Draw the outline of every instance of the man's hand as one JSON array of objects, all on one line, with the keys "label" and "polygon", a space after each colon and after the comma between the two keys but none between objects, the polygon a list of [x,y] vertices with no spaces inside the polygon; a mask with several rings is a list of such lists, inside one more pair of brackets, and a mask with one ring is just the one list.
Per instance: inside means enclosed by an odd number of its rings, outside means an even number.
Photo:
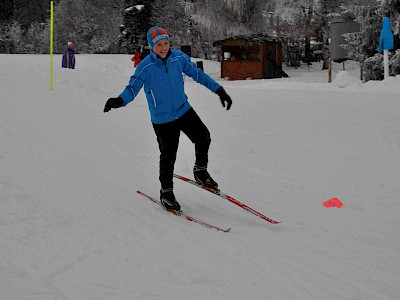
[{"label": "man's hand", "polygon": [[216,92],[216,93],[220,98],[221,103],[224,108],[226,105],[226,109],[229,110],[232,104],[232,101],[230,97],[223,88],[224,87],[220,87]]},{"label": "man's hand", "polygon": [[118,98],[109,98],[105,105],[104,109],[104,113],[109,111],[113,108],[118,108],[124,105],[124,100],[120,97],[116,97]]}]

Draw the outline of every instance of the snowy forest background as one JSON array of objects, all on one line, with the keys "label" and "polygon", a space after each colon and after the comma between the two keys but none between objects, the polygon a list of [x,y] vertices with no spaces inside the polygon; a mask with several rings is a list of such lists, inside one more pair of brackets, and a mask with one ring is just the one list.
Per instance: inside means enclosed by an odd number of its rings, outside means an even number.
[{"label": "snowy forest background", "polygon": [[[281,37],[289,44],[304,44],[307,53],[311,41],[329,43],[329,22],[354,20],[360,24],[360,32],[347,35],[347,47],[349,58],[361,62],[377,53],[379,35],[383,17],[388,16],[392,19],[392,28],[398,49],[400,0],[217,0],[55,0],[55,53],[62,53],[68,40],[76,44],[78,53],[132,53],[136,46],[143,46],[147,44],[145,35],[149,26],[158,25],[167,28],[170,34],[173,48],[178,48],[184,45],[190,45],[193,57],[213,59],[219,54],[217,49],[212,46],[214,42],[233,35],[261,33]],[[49,0],[2,0],[0,7],[0,53],[38,53],[45,54],[49,52]]]}]

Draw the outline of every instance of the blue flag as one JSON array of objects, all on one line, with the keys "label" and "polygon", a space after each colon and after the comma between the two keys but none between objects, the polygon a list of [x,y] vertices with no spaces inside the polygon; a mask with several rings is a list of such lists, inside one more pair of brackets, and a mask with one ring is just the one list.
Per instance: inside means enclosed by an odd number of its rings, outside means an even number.
[{"label": "blue flag", "polygon": [[390,50],[394,48],[394,39],[393,34],[390,27],[390,21],[388,17],[384,17],[382,29],[380,35],[378,52],[379,51],[381,54],[383,50]]}]

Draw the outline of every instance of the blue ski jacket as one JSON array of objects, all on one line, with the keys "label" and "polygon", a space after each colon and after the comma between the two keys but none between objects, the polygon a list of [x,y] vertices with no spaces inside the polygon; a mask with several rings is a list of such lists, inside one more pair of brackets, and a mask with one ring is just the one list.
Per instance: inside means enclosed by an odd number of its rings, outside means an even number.
[{"label": "blue ski jacket", "polygon": [[215,93],[221,86],[205,73],[201,69],[197,68],[195,63],[191,62],[190,57],[179,50],[172,50],[165,62],[152,51],[143,60],[136,68],[134,75],[131,76],[129,83],[124,90],[119,96],[124,100],[124,106],[133,101],[143,86],[151,116],[151,122],[154,124],[161,124],[173,121],[179,118],[191,108],[184,90],[184,82],[183,73],[189,76]]},{"label": "blue ski jacket", "polygon": [[75,51],[69,48],[63,53],[62,62],[62,67],[64,68],[75,69]]}]

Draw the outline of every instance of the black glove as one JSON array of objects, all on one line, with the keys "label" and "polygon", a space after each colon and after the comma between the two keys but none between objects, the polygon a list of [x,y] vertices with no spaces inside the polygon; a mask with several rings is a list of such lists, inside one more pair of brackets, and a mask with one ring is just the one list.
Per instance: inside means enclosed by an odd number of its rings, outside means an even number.
[{"label": "black glove", "polygon": [[[223,88],[224,87],[220,87],[216,92],[216,94],[220,97],[220,101],[221,101],[223,107],[225,107],[225,105],[227,105],[227,110],[229,110],[232,104],[232,101],[230,97]],[[226,101],[226,104],[225,103]]]},{"label": "black glove", "polygon": [[104,110],[104,112],[108,112],[109,111],[113,108],[118,108],[124,105],[124,100],[120,97],[116,97],[118,98],[109,98],[105,105]]}]

